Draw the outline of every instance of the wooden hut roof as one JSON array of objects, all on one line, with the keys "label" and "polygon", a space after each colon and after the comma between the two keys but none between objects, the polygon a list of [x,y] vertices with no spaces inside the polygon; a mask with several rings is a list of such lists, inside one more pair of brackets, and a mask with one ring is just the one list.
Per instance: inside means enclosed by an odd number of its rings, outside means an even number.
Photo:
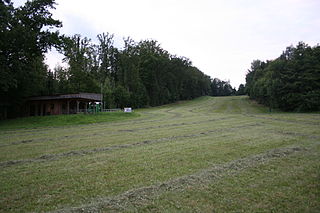
[{"label": "wooden hut roof", "polygon": [[102,95],[97,93],[77,93],[75,94],[64,94],[45,96],[37,96],[28,98],[29,101],[48,100],[53,100],[70,99],[84,99],[94,101],[102,101]]}]

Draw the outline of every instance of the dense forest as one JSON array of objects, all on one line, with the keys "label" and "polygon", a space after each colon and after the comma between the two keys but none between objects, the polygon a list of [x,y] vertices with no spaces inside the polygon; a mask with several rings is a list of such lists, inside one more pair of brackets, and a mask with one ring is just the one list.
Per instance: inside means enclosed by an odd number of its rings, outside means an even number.
[{"label": "dense forest", "polygon": [[206,75],[198,69],[194,67],[189,59],[172,55],[165,50],[161,48],[157,41],[151,40],[145,40],[136,42],[129,38],[124,39],[124,47],[120,50],[113,45],[113,34],[102,34],[98,35],[99,44],[94,44],[87,38],[82,38],[79,34],[65,40],[62,51],[69,66],[67,68],[57,67],[51,75],[49,93],[72,93],[81,91],[92,92],[102,92],[104,96],[104,100],[107,108],[130,106],[134,107],[155,106],[170,103],[179,100],[184,100],[210,94],[210,86],[211,82],[210,77]]},{"label": "dense forest", "polygon": [[320,110],[320,46],[311,47],[301,41],[296,47],[292,46],[287,47],[279,57],[274,60],[264,62],[259,60],[253,61],[251,67],[246,76],[246,90],[250,98],[254,99],[261,103],[270,107],[270,109],[274,108],[278,108],[285,111],[316,111]]},{"label": "dense forest", "polygon": [[63,37],[59,35],[58,30],[53,30],[62,27],[62,22],[53,19],[49,10],[54,8],[54,1],[48,0],[27,2],[24,6],[18,8],[14,8],[13,3],[9,0],[1,0],[0,3],[0,90],[0,117],[14,117],[20,115],[21,107],[26,97],[43,93],[46,89],[47,73],[47,67],[44,63],[44,54],[52,47],[60,48]]},{"label": "dense forest", "polygon": [[[114,46],[113,35],[108,33],[99,34],[95,43],[90,39],[77,34],[72,36],[60,35],[58,30],[63,26],[61,21],[53,19],[50,10],[54,8],[55,0],[40,0],[28,1],[23,6],[15,8],[10,0],[0,0],[1,31],[0,44],[0,66],[1,70],[0,81],[0,117],[14,117],[22,115],[21,109],[27,97],[34,96],[84,92],[103,93],[105,108],[130,106],[135,108],[149,106],[155,106],[182,100],[192,99],[204,95],[230,95],[236,93],[229,83],[218,79],[213,80],[194,66],[188,58],[176,56],[163,49],[156,40],[143,40],[137,43],[130,38],[124,38],[124,47],[118,48]],[[57,66],[51,71],[44,62],[46,52],[52,48],[56,48],[63,56],[67,66]]]}]

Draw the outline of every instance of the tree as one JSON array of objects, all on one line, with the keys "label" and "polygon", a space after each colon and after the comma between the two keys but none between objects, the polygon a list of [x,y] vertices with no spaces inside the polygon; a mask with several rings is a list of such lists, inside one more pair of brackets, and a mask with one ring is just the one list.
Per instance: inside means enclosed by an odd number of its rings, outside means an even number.
[{"label": "tree", "polygon": [[102,82],[98,80],[98,79],[94,77],[94,70],[96,70],[95,66],[97,66],[95,60],[95,46],[91,44],[91,40],[85,37],[83,38],[77,34],[72,37],[64,39],[64,44],[63,51],[65,56],[64,60],[69,64],[69,77],[68,79],[70,83],[70,92],[74,93],[81,92],[100,92],[100,86]]},{"label": "tree", "polygon": [[246,89],[250,97],[265,105],[270,106],[270,108],[279,108],[286,111],[313,111],[320,110],[320,68],[319,45],[313,48],[300,41],[296,47],[290,46],[275,60],[265,62],[255,61],[252,64],[251,70],[247,73],[246,80]]},{"label": "tree", "polygon": [[67,68],[62,67],[62,66],[59,65],[54,68],[54,71],[55,75],[57,82],[58,80],[58,85],[57,92],[60,93],[64,94],[69,93],[70,89],[70,84],[69,80],[70,76]]},{"label": "tree", "polygon": [[97,63],[98,67],[97,71],[98,71],[97,76],[100,80],[101,83],[105,82],[105,78],[113,79],[116,71],[115,69],[115,65],[116,57],[117,52],[113,45],[113,39],[114,35],[113,34],[105,33],[107,34],[103,33],[97,36],[99,43],[97,46],[97,56],[98,60]]},{"label": "tree", "polygon": [[244,84],[240,84],[236,93],[236,95],[245,95],[246,94],[245,89],[245,85]]},{"label": "tree", "polygon": [[23,103],[23,99],[28,96],[41,94],[47,73],[46,67],[43,62],[45,52],[52,47],[59,48],[61,39],[58,32],[53,30],[62,26],[61,22],[52,18],[52,15],[49,10],[54,8],[55,3],[54,0],[36,0],[26,2],[24,6],[14,8],[11,0],[0,1],[0,50],[0,68],[1,72],[0,83],[0,97],[5,106],[1,108],[1,114],[6,114],[4,111],[8,109],[11,117],[17,115],[19,110],[19,106]]},{"label": "tree", "polygon": [[129,94],[129,93],[123,86],[119,85],[115,88],[113,95],[116,103],[116,106],[120,108],[124,108],[124,107],[128,106],[129,102],[130,95]]},{"label": "tree", "polygon": [[227,96],[234,95],[235,93],[235,91],[230,84],[230,82],[228,81],[221,81],[220,79],[216,78],[212,80],[211,85],[211,95],[214,96]]}]

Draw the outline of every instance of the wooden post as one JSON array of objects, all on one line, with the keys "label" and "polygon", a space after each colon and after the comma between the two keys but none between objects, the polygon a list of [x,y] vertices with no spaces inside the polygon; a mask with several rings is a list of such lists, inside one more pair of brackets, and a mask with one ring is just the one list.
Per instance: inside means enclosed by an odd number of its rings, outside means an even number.
[{"label": "wooden post", "polygon": [[26,111],[24,116],[30,116],[30,110],[31,104],[29,103],[27,103],[26,107]]},{"label": "wooden post", "polygon": [[88,103],[86,101],[85,103],[85,113],[87,113],[87,107]]},{"label": "wooden post", "polygon": [[38,116],[38,103],[35,103],[35,111],[34,116]]},{"label": "wooden post", "polygon": [[77,99],[77,109],[76,113],[79,113],[79,101]]},{"label": "wooden post", "polygon": [[67,114],[70,114],[70,107],[69,100],[67,100]]},{"label": "wooden post", "polygon": [[4,106],[4,119],[7,119],[7,106]]},{"label": "wooden post", "polygon": [[40,107],[40,116],[43,116],[43,104],[41,102]]}]

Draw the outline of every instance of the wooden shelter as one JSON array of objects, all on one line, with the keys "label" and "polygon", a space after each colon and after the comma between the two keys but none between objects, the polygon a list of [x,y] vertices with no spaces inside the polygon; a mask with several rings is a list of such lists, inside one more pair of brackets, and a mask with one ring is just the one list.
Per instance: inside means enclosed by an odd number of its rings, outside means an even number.
[{"label": "wooden shelter", "polygon": [[63,94],[59,95],[43,96],[31,97],[27,99],[27,115],[32,116],[56,115],[61,114],[73,114],[83,112],[87,112],[88,107],[90,103],[94,105],[97,102],[102,102],[102,94],[92,93],[79,93],[75,94]]}]

